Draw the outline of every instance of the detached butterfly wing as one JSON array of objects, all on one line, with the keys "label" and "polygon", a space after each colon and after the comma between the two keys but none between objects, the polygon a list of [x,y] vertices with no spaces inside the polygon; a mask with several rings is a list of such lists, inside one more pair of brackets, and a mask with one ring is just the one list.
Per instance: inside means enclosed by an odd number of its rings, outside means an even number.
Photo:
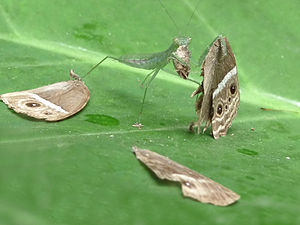
[{"label": "detached butterfly wing", "polygon": [[47,121],[57,121],[62,120],[71,116],[83,109],[89,100],[90,94],[89,90],[85,84],[81,81],[77,80],[70,80],[68,81],[60,82],[34,89],[23,91],[3,94],[0,96],[1,100],[16,112],[25,114],[31,117],[38,119],[43,119]]},{"label": "detached butterfly wing", "polygon": [[140,149],[135,146],[131,147],[137,158],[142,162],[150,169],[161,179],[166,179],[171,181],[180,182],[181,184],[183,195],[204,203],[209,203],[220,206],[226,206],[235,203],[241,197],[236,193],[220,184],[197,172],[192,170],[157,153],[144,149]]}]

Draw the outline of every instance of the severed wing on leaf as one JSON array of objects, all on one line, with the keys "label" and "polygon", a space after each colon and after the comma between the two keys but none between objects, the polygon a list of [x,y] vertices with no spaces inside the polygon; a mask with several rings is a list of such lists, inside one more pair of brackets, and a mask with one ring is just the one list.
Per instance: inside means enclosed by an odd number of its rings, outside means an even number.
[{"label": "severed wing on leaf", "polygon": [[75,73],[72,69],[70,72],[70,78],[75,79],[56,83],[29,90],[7,93],[0,95],[0,99],[10,108],[14,110],[15,112],[25,114],[31,117],[48,121],[58,121],[66,119],[82,110],[88,102],[90,97],[90,92],[88,88],[81,79],[79,75],[75,74]]},{"label": "severed wing on leaf", "polygon": [[157,153],[144,149],[140,149],[133,145],[132,149],[138,159],[142,162],[149,168],[161,179],[166,179],[172,181],[180,182],[181,184],[183,195],[204,203],[210,203],[214,205],[221,206],[227,206],[235,202],[240,199],[240,196],[236,193],[216,182],[196,172]]}]

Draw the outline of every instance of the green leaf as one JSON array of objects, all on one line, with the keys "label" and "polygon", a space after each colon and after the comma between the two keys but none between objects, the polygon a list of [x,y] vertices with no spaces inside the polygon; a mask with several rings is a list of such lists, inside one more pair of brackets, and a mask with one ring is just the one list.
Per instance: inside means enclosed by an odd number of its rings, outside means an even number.
[{"label": "green leaf", "polygon": [[[131,68],[113,61],[107,61],[86,78],[85,82],[91,91],[90,103],[80,113],[64,121],[53,123],[34,120],[8,109],[5,104],[0,104],[0,224],[79,224],[282,224],[299,224],[300,180],[299,148],[300,140],[299,49],[300,33],[299,0],[236,1],[201,1],[189,25],[187,23],[198,1],[179,1],[163,0],[169,13],[177,23],[178,31],[158,1],[110,1],[69,1],[65,0],[39,1],[2,0],[0,4],[0,89],[2,93],[31,89],[67,79],[70,68],[83,75],[106,55],[119,56],[124,54],[149,53],[165,50],[171,43],[172,38],[180,33],[190,35],[193,39],[191,46],[193,61],[197,62],[201,54],[216,36],[221,33],[228,38],[236,55],[241,89],[241,103],[238,115],[226,137],[215,140],[207,133],[199,135],[187,132],[189,122],[197,120],[194,110],[194,100],[189,97],[197,86],[165,72],[160,72],[148,92],[143,117],[144,129],[138,130],[131,126],[137,119],[140,108],[143,91],[138,85],[148,72]],[[139,163],[131,152],[132,145],[153,150],[203,174],[240,194],[241,198],[237,204],[224,208],[203,204],[183,197],[178,185],[158,180],[152,173]],[[262,111],[260,107],[276,109],[275,111]],[[199,72],[191,76],[200,81]]]}]

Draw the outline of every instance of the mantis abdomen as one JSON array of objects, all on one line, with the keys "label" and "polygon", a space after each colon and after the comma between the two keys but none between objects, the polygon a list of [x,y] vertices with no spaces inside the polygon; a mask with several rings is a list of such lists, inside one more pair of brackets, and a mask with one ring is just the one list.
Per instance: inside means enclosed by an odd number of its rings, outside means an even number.
[{"label": "mantis abdomen", "polygon": [[168,65],[168,59],[170,55],[170,53],[168,52],[159,52],[161,53],[157,53],[145,55],[132,55],[122,56],[119,58],[117,60],[122,63],[126,64],[133,67],[145,69],[150,70],[159,68],[163,68],[167,63]]}]

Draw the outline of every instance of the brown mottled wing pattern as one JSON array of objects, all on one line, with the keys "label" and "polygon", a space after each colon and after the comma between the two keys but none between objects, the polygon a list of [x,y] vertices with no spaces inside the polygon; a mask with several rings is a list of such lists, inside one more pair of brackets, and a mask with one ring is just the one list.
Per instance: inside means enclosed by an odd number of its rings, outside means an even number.
[{"label": "brown mottled wing pattern", "polygon": [[[215,139],[219,138],[221,136],[225,136],[229,127],[232,125],[233,120],[237,114],[237,110],[239,106],[240,100],[240,95],[238,87],[238,80],[237,75],[235,75],[229,79],[227,83],[223,89],[218,93],[217,93],[213,99],[213,108],[212,127],[213,135]],[[219,110],[220,113],[218,113],[218,108],[222,110]],[[235,87],[234,89],[231,87]]]},{"label": "brown mottled wing pattern", "polygon": [[218,84],[217,88],[214,90],[212,98],[212,106],[213,110],[212,121],[212,125],[213,137],[216,139],[221,136],[225,136],[229,127],[232,125],[233,120],[237,114],[237,110],[239,106],[240,100],[239,86],[236,65],[236,60],[230,45],[227,39],[225,37],[225,41],[227,48],[227,55],[220,62],[216,71],[222,79]]},{"label": "brown mottled wing pattern", "polygon": [[217,87],[217,81],[215,72],[218,64],[218,56],[220,49],[220,40],[216,39],[210,48],[202,64],[202,69],[203,80],[200,89],[199,88],[194,92],[192,96],[193,96],[198,93],[199,93],[198,89],[201,90],[203,94],[203,95],[202,99],[198,100],[195,105],[198,118],[198,120],[196,124],[198,128],[198,132],[199,134],[201,130],[201,126],[204,121],[208,125],[209,125],[211,121],[211,110],[212,98],[211,98],[213,90]]},{"label": "brown mottled wing pattern", "polygon": [[190,71],[190,53],[187,46],[183,45],[185,46],[179,46],[174,54],[184,62],[187,64],[183,64],[176,59],[173,59],[173,64],[176,71],[181,78],[186,79],[188,78]]},{"label": "brown mottled wing pattern", "polygon": [[151,151],[138,148],[134,146],[132,148],[137,158],[141,161],[157,175],[161,179],[167,179],[167,180],[180,182],[181,184],[183,195],[194,199],[204,203],[209,203],[220,206],[226,206],[231,204],[237,201],[240,197],[238,194],[208,178],[194,171],[171,160],[163,156]]},{"label": "brown mottled wing pattern", "polygon": [[90,93],[88,89],[82,81],[75,80],[73,81],[70,80],[53,84],[30,90],[8,93],[0,95],[1,100],[11,108],[18,113],[22,113],[35,118],[39,119],[43,119],[49,121],[57,121],[62,120],[80,111],[87,103],[89,99]]},{"label": "brown mottled wing pattern", "polygon": [[[226,135],[228,129],[231,125],[233,120],[237,113],[237,109],[239,105],[239,89],[237,73],[230,77],[230,81],[225,77],[232,69],[236,68],[236,60],[230,45],[226,37],[224,37],[219,36],[212,44],[202,64],[202,75],[204,76],[202,84],[199,87],[192,95],[193,96],[199,93],[203,93],[196,102],[195,106],[198,118],[196,125],[198,128],[198,134],[201,130],[200,128],[203,122],[206,122],[204,132],[212,123],[213,133],[213,137],[216,138]],[[229,99],[228,90],[224,90],[223,88],[227,88],[227,82],[232,82],[233,78],[235,81],[236,93],[231,97],[235,97],[231,102],[225,103],[224,101]],[[222,118],[217,118],[220,114],[217,115],[219,103],[217,102],[222,102],[222,106],[224,103],[224,110],[223,108]],[[194,123],[190,126],[193,127]],[[220,98],[222,97],[223,101]],[[222,95],[226,94],[226,96]]]}]

